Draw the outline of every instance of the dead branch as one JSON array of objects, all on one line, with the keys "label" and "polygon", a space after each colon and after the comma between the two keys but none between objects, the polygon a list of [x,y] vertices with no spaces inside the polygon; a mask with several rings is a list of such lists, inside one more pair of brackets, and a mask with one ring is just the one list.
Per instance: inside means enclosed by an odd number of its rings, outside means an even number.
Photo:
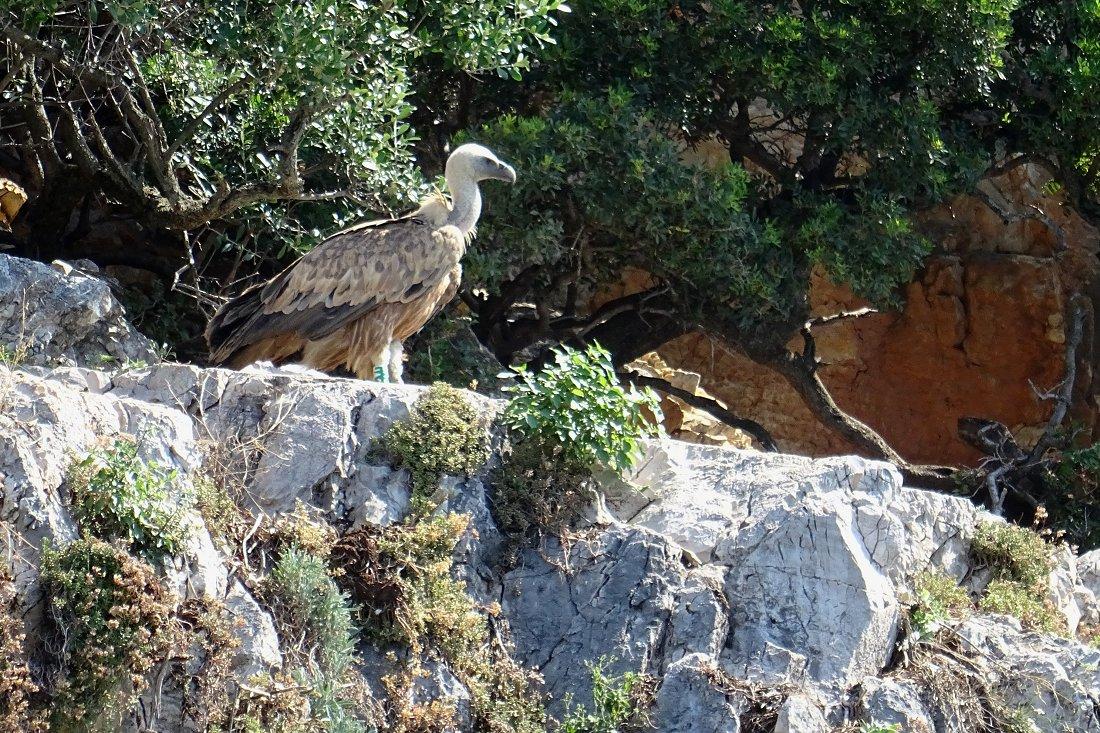
[{"label": "dead branch", "polygon": [[638,386],[648,387],[677,398],[693,407],[704,410],[723,423],[746,432],[758,442],[764,451],[777,453],[778,447],[769,432],[761,425],[753,420],[740,417],[734,414],[714,399],[701,396],[673,385],[666,380],[642,375],[632,371],[621,371],[618,376]]},{"label": "dead branch", "polygon": [[868,315],[880,313],[877,309],[870,307],[865,307],[850,311],[845,311],[815,318],[810,320],[805,324],[805,328],[812,329],[840,321],[852,319],[857,319]]},{"label": "dead branch", "polygon": [[976,186],[971,194],[981,201],[1006,225],[1026,220],[1033,220],[1038,221],[1054,234],[1057,244],[1057,251],[1065,251],[1068,247],[1066,235],[1064,229],[1039,207],[1033,204],[1028,204],[1026,212],[1011,211],[1002,206],[988,193]]},{"label": "dead branch", "polygon": [[1072,401],[1077,369],[1077,350],[1082,340],[1086,311],[1079,297],[1072,304],[1064,356],[1066,373],[1055,392],[1047,394],[1037,394],[1037,399],[1053,399],[1055,404],[1043,432],[1030,451],[1021,449],[1007,427],[996,421],[965,417],[959,421],[959,436],[989,457],[983,467],[986,472],[983,482],[989,495],[991,510],[997,514],[1003,513],[1005,498],[1012,496],[1033,507],[1039,506],[1040,501],[1027,490],[1030,485],[1037,483],[1035,476],[1044,472],[1050,461],[1046,453],[1058,443],[1058,435]]},{"label": "dead branch", "polygon": [[1077,369],[1077,358],[1076,353],[1082,338],[1085,315],[1085,310],[1080,301],[1074,301],[1072,309],[1064,356],[1065,374],[1057,394],[1054,409],[1041,436],[1027,457],[1028,462],[1037,461],[1054,442],[1056,433],[1061,427],[1072,401]]}]

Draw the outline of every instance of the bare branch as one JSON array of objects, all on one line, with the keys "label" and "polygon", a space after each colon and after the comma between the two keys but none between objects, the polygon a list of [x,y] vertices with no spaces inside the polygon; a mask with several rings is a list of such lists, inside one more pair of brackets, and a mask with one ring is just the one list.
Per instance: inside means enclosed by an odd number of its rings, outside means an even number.
[{"label": "bare branch", "polygon": [[868,315],[880,313],[878,310],[872,307],[865,307],[850,311],[845,311],[824,316],[817,317],[806,322],[805,328],[812,329],[840,321],[852,319],[857,319]]},{"label": "bare branch", "polygon": [[907,483],[948,491],[954,487],[955,468],[940,466],[911,464],[899,455],[881,435],[869,426],[843,411],[836,403],[817,373],[815,353],[815,342],[808,325],[801,330],[806,347],[803,354],[794,354],[785,350],[781,356],[762,362],[777,370],[802,398],[807,407],[829,428],[861,450],[872,457],[888,461],[896,465]]},{"label": "bare branch", "polygon": [[581,337],[602,325],[617,315],[642,308],[647,301],[669,292],[668,285],[662,285],[657,287],[610,301],[600,306],[595,312],[584,318],[565,316],[556,319],[550,323],[550,329],[559,334],[568,334],[575,337]]},{"label": "bare branch", "polygon": [[1086,311],[1078,298],[1072,305],[1065,351],[1065,376],[1053,394],[1037,394],[1038,399],[1055,399],[1055,406],[1043,432],[1031,450],[1026,452],[1020,448],[1008,428],[999,422],[975,418],[964,418],[959,421],[959,435],[971,445],[989,456],[983,468],[986,472],[984,483],[989,496],[991,511],[997,514],[1003,513],[1005,499],[1010,495],[1033,507],[1039,506],[1039,502],[1027,489],[1028,485],[1041,486],[1043,482],[1034,480],[1037,474],[1041,475],[1050,460],[1046,454],[1054,445],[1071,403],[1076,379],[1077,361],[1076,353],[1082,339]]},{"label": "bare branch", "polygon": [[642,375],[632,371],[621,371],[618,376],[638,386],[648,387],[672,396],[696,408],[704,410],[723,423],[746,432],[758,442],[764,451],[777,452],[778,448],[770,433],[760,424],[752,420],[736,416],[716,400],[698,395],[673,385],[666,380]]},{"label": "bare branch", "polygon": [[26,122],[31,134],[34,148],[40,160],[44,159],[47,167],[56,169],[63,165],[54,143],[52,127],[46,114],[43,100],[33,62],[28,65],[28,71],[30,94],[30,100],[24,108]]},{"label": "bare branch", "polygon": [[1033,204],[1027,204],[1028,212],[1013,212],[1003,207],[986,192],[977,186],[971,194],[981,201],[1001,219],[1002,223],[1006,225],[1025,220],[1036,220],[1043,224],[1055,235],[1058,251],[1065,251],[1068,247],[1066,235],[1064,229],[1039,207]]},{"label": "bare branch", "polygon": [[83,79],[100,88],[108,89],[125,88],[125,84],[119,79],[101,69],[84,66],[77,67],[67,61],[62,52],[12,26],[2,26],[0,30],[0,39],[8,41],[22,49],[32,56],[43,59],[69,77]]},{"label": "bare branch", "polygon": [[1027,462],[1034,462],[1040,459],[1046,451],[1053,443],[1057,432],[1061,427],[1072,401],[1077,368],[1076,352],[1082,338],[1085,311],[1080,302],[1074,302],[1070,319],[1070,330],[1067,336],[1064,360],[1065,366],[1065,376],[1058,390],[1054,409],[1041,436],[1027,457]]},{"label": "bare branch", "polygon": [[99,168],[94,155],[80,129],[80,125],[72,108],[68,105],[61,105],[60,110],[60,117],[58,133],[72,154],[77,166],[84,175],[90,177],[94,175]]}]

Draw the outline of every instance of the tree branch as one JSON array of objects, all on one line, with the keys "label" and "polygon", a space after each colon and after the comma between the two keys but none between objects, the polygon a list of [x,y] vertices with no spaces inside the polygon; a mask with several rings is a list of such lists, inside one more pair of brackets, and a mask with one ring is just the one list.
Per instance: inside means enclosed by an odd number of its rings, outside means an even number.
[{"label": "tree branch", "polygon": [[747,100],[740,99],[736,101],[738,111],[732,119],[727,118],[719,123],[719,132],[729,145],[731,156],[738,162],[742,159],[747,159],[762,169],[778,181],[786,181],[789,172],[786,167],[765,148],[753,135],[750,123]]},{"label": "tree branch", "polygon": [[806,345],[802,354],[794,354],[784,349],[781,355],[770,359],[756,360],[773,368],[794,388],[814,415],[833,431],[873,458],[887,461],[896,465],[907,483],[947,491],[955,487],[955,469],[949,467],[911,464],[895,451],[881,435],[869,426],[843,411],[836,403],[817,373],[815,351],[815,342],[810,330],[810,321],[801,330]]},{"label": "tree branch", "polygon": [[1064,360],[1066,372],[1057,394],[1054,409],[1041,436],[1027,457],[1027,462],[1034,462],[1040,459],[1046,451],[1053,444],[1055,435],[1060,428],[1070,407],[1075,383],[1077,366],[1076,351],[1082,339],[1085,311],[1080,302],[1075,301],[1072,306],[1069,334],[1067,336]]},{"label": "tree branch", "polygon": [[1006,225],[1025,220],[1034,220],[1038,221],[1048,228],[1055,236],[1057,241],[1057,251],[1062,252],[1068,249],[1067,239],[1064,229],[1040,208],[1032,203],[1026,206],[1032,212],[1013,212],[1006,209],[999,204],[985,191],[977,186],[971,193],[982,202],[1001,219],[1002,223]]},{"label": "tree branch", "polygon": [[739,417],[731,412],[714,399],[707,398],[675,386],[663,379],[642,375],[632,371],[621,371],[618,376],[638,386],[648,387],[680,399],[688,405],[705,411],[724,424],[745,431],[758,442],[765,452],[778,452],[778,447],[769,432],[760,424],[752,420]]},{"label": "tree branch", "polygon": [[190,121],[184,127],[168,147],[166,156],[170,159],[194,136],[208,116],[218,109],[245,87],[251,79],[246,73],[220,92]]},{"label": "tree branch", "polygon": [[101,70],[88,67],[77,67],[66,61],[62,52],[12,26],[2,26],[0,30],[0,38],[11,43],[27,52],[31,56],[43,59],[68,76],[85,80],[100,88],[109,89],[124,86],[120,80]]}]

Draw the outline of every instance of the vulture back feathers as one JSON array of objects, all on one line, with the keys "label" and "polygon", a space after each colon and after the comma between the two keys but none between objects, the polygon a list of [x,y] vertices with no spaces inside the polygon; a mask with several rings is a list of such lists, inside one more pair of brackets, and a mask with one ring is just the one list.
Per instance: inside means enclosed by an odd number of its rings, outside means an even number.
[{"label": "vulture back feathers", "polygon": [[347,370],[364,380],[388,374],[399,382],[401,369],[401,341],[415,333],[455,295],[461,279],[461,260],[482,208],[478,181],[492,179],[515,182],[515,171],[482,146],[469,144],[457,148],[448,159],[445,178],[452,198],[450,204],[439,195],[426,200],[418,210],[400,218],[363,223],[332,236],[268,282],[251,287],[219,309],[206,330],[212,363],[239,368],[256,361],[295,362],[322,371]]}]

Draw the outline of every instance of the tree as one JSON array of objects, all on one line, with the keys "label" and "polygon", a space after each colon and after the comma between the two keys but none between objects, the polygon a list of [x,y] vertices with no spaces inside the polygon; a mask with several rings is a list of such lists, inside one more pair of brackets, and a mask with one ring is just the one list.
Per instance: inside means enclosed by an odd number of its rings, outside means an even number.
[{"label": "tree", "polygon": [[[512,112],[492,120],[474,132],[516,163],[521,183],[494,201],[469,260],[468,277],[481,295],[465,295],[481,336],[504,361],[541,342],[597,340],[610,347],[620,365],[693,328],[709,332],[780,372],[826,422],[873,456],[899,458],[875,433],[838,409],[818,377],[806,294],[814,266],[878,304],[890,305],[933,245],[914,231],[912,215],[1017,164],[1039,164],[1085,216],[1096,215],[1099,166],[1100,4],[995,0],[820,1],[772,4],[734,1],[580,0],[535,69],[520,85],[488,86],[478,98],[483,108],[509,98]],[[631,265],[653,275],[651,288],[587,311],[584,306],[599,287]],[[716,141],[728,151],[728,164],[707,170],[687,162],[691,146]],[[786,345],[801,334],[804,348],[793,354]],[[1042,211],[1029,215],[1051,225]]]},{"label": "tree", "polygon": [[[410,122],[418,88],[444,99],[457,79],[473,74],[515,75],[529,66],[532,49],[546,43],[559,0],[397,0],[383,3],[361,0],[0,0],[0,119],[0,168],[17,173],[34,194],[10,238],[23,252],[43,256],[94,256],[103,263],[135,264],[159,272],[173,272],[191,256],[198,268],[227,247],[252,254],[286,255],[288,249],[305,250],[327,230],[365,214],[410,205],[427,186],[413,161],[416,134]],[[159,250],[130,252],[115,241],[97,249],[90,230],[107,219],[133,221],[163,246]],[[200,251],[184,253],[182,233],[192,234]]]}]

